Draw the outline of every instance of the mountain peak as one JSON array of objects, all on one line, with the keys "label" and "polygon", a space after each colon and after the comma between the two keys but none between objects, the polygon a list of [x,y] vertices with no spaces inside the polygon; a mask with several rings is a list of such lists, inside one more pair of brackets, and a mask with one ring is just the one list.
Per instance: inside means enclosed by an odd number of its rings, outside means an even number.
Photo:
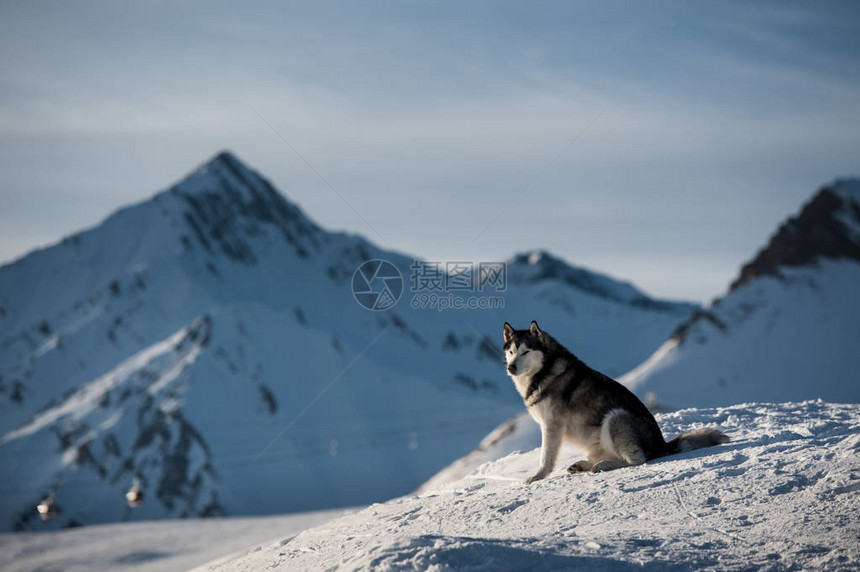
[{"label": "mountain peak", "polygon": [[630,284],[612,279],[607,276],[579,267],[569,264],[560,258],[542,249],[516,253],[508,262],[508,270],[511,282],[534,283],[550,280],[557,280],[584,291],[604,297],[616,299],[626,299],[643,295]]},{"label": "mountain peak", "polygon": [[539,249],[515,254],[508,262],[508,275],[510,283],[535,283],[554,280],[595,296],[638,307],[645,307],[657,310],[686,313],[693,309],[694,305],[661,301],[652,299],[629,282],[618,280],[609,276],[584,268],[572,265],[543,249]]},{"label": "mountain peak", "polygon": [[220,251],[232,259],[246,263],[253,263],[257,260],[248,239],[260,234],[263,227],[275,228],[294,249],[300,257],[306,257],[310,248],[317,247],[321,229],[304,214],[301,209],[278,192],[269,181],[247,166],[229,151],[224,149],[166,192],[185,200],[184,217],[200,245],[208,252]]},{"label": "mountain peak", "polygon": [[236,171],[245,175],[249,174],[259,176],[236,156],[234,153],[226,149],[219,152],[214,156],[199,167],[195,172],[205,173],[222,170]]},{"label": "mountain peak", "polygon": [[257,189],[264,190],[267,185],[271,187],[267,180],[249,167],[229,150],[222,150],[195,169],[178,183],[169,190],[176,192],[177,190],[183,193],[204,193],[219,190],[228,190],[241,191],[247,189]]},{"label": "mountain peak", "polygon": [[224,149],[217,153],[209,162],[225,162],[242,163],[229,149]]},{"label": "mountain peak", "polygon": [[860,179],[844,179],[822,188],[802,209],[798,215],[787,220],[771,238],[767,246],[758,253],[754,259],[743,266],[738,277],[730,286],[730,292],[759,276],[766,275],[780,275],[780,267],[803,266],[813,263],[820,258],[849,259],[860,261]]}]

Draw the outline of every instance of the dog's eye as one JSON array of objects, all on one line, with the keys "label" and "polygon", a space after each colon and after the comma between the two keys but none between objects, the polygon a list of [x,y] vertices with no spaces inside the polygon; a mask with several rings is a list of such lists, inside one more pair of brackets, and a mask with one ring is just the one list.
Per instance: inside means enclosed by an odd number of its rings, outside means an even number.
[{"label": "dog's eye", "polygon": [[526,350],[524,351],[523,351],[522,355],[526,355],[526,354],[530,353],[531,350]]}]

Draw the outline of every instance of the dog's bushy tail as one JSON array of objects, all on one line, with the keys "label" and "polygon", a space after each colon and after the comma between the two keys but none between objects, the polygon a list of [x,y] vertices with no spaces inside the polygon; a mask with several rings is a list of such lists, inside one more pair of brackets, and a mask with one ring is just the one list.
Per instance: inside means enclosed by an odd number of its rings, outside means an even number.
[{"label": "dog's bushy tail", "polygon": [[729,441],[729,437],[717,429],[709,428],[706,427],[693,430],[682,434],[668,441],[666,445],[666,455],[670,455],[725,443]]}]

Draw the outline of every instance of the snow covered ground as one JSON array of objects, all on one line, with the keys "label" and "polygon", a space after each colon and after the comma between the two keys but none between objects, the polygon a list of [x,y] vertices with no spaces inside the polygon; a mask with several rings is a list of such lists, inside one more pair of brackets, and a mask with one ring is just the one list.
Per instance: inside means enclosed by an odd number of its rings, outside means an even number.
[{"label": "snow covered ground", "polygon": [[0,569],[5,572],[42,571],[89,572],[99,570],[147,572],[163,572],[184,570],[242,550],[254,542],[269,539],[277,535],[279,539],[310,527],[320,525],[349,511],[342,509],[273,517],[197,519],[191,520],[158,521],[90,526],[62,531],[34,533],[29,532],[0,534]]},{"label": "snow covered ground", "polygon": [[527,486],[521,482],[538,464],[538,451],[518,452],[486,464],[459,480],[437,484],[417,496],[403,497],[369,507],[293,537],[286,533],[267,545],[201,568],[216,571],[246,571],[273,568],[296,570],[339,568],[362,570],[552,570],[585,567],[594,570],[656,569],[663,570],[856,569],[860,564],[860,455],[860,405],[838,405],[817,401],[777,404],[750,404],[708,409],[689,409],[657,416],[666,436],[703,425],[720,426],[733,440],[728,444],[669,457],[640,466],[599,474],[566,475],[565,466],[579,457],[575,449],[563,452],[559,466],[549,479]]}]

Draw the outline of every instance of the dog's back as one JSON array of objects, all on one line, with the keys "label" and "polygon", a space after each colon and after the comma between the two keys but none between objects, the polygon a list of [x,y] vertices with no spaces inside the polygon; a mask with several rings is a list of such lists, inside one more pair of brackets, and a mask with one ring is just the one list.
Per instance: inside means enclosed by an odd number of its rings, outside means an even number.
[{"label": "dog's back", "polygon": [[661,431],[654,417],[644,404],[628,389],[613,379],[589,367],[578,359],[575,368],[582,368],[585,372],[580,383],[565,387],[553,393],[558,406],[565,409],[574,434],[581,434],[589,429],[596,432],[600,430],[608,416],[617,416],[622,412],[634,427],[637,444],[642,450],[647,461],[664,455],[666,445]]}]

